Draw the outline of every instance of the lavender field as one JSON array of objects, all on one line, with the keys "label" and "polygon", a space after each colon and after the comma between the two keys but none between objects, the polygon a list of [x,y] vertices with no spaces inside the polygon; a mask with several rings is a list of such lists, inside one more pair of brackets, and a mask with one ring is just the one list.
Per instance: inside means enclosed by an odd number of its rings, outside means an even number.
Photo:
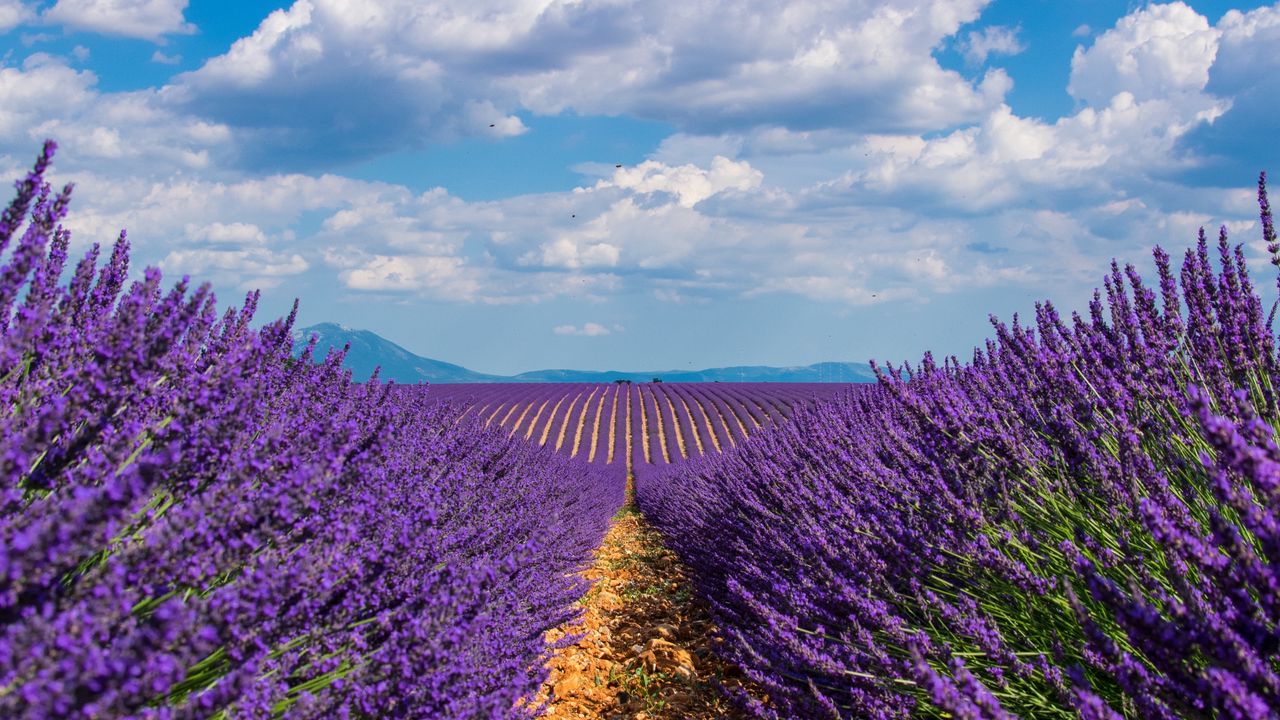
[{"label": "lavender field", "polygon": [[154,268],[126,287],[129,247],[123,233],[103,264],[97,246],[75,263],[69,281],[59,284],[70,238],[59,225],[72,189],[53,195],[42,177],[55,148],[51,141],[0,220],[0,244],[7,246],[29,209],[30,222],[8,256],[0,283],[3,316],[4,486],[0,557],[0,716],[11,718],[476,717],[515,715],[543,678],[544,632],[567,620],[584,587],[574,576],[622,500],[624,478],[459,419],[457,411],[429,403],[423,391],[376,383],[353,385],[337,353],[318,364],[289,356],[291,317],[252,330],[256,294],[220,314],[208,285],[191,289],[185,279],[165,291]]},{"label": "lavender field", "polygon": [[[546,709],[535,699],[557,646],[544,636],[573,619],[588,585],[580,576],[633,481],[637,504],[678,555],[724,640],[718,652],[759,689],[732,693],[742,715],[763,718],[1260,718],[1280,716],[1280,374],[1272,281],[1254,285],[1240,244],[1201,236],[1179,261],[1155,248],[1156,287],[1131,266],[1115,264],[1084,313],[1065,317],[1044,301],[1032,322],[992,320],[994,337],[969,357],[879,366],[876,386],[687,383],[402,386],[352,382],[340,354],[291,356],[292,317],[254,326],[256,295],[221,309],[208,285],[165,281],[154,267],[130,277],[128,240],[72,258],[65,218],[72,187],[55,193],[44,178],[56,146],[49,141],[0,220],[0,392],[5,406],[0,541],[0,716],[13,718],[534,717]],[[1279,268],[1280,252],[1262,177],[1258,184],[1263,244]]]},{"label": "lavender field", "polygon": [[[700,459],[639,486],[640,504],[695,571],[701,593],[728,634],[728,654],[768,691],[769,703],[743,699],[760,717],[1163,718],[1262,718],[1280,715],[1280,460],[1274,301],[1264,305],[1245,267],[1244,251],[1222,232],[1212,245],[1202,233],[1177,270],[1163,249],[1153,251],[1160,287],[1147,287],[1133,266],[1115,265],[1084,315],[1063,319],[1050,302],[1038,304],[1034,323],[992,321],[996,335],[969,360],[924,358],[917,366],[883,367],[879,387],[804,411],[730,455]],[[1263,243],[1279,268],[1280,251],[1262,176],[1258,185]]]},{"label": "lavender field", "polygon": [[461,384],[436,386],[427,394],[430,402],[447,402],[462,407],[462,416],[481,424],[506,429],[509,435],[549,448],[622,476],[644,474],[694,458],[733,449],[764,429],[789,419],[797,409],[849,391],[849,385],[829,383],[652,383],[634,384],[548,383],[519,385],[501,384]]}]

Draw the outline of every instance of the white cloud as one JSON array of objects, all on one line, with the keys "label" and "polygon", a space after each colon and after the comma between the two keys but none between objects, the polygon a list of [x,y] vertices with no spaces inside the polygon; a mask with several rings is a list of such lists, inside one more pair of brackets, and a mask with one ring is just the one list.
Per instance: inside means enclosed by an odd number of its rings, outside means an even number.
[{"label": "white cloud", "polygon": [[617,246],[606,242],[590,243],[576,241],[568,236],[561,236],[553,241],[540,244],[539,250],[526,253],[521,259],[521,265],[539,265],[550,268],[574,269],[600,267],[613,267],[618,265],[621,253]]},{"label": "white cloud", "polygon": [[189,0],[58,0],[54,6],[43,13],[42,19],[47,22],[59,24],[71,29],[158,41],[168,34],[194,34],[197,28],[184,20],[184,13]]},{"label": "white cloud", "polygon": [[[1084,106],[1052,122],[1020,116],[1001,101],[1011,80],[997,68],[975,85],[938,68],[915,47],[901,57],[877,55],[907,40],[947,37],[983,4],[855,5],[845,19],[809,2],[756,10],[773,25],[755,27],[741,5],[716,6],[743,36],[707,36],[703,7],[682,19],[642,4],[413,7],[314,0],[274,13],[227,53],[159,90],[99,94],[95,75],[38,52],[17,68],[0,68],[0,143],[18,153],[0,163],[9,174],[20,173],[46,134],[62,143],[54,177],[78,182],[69,223],[76,243],[108,239],[127,226],[139,260],[232,284],[318,283],[359,297],[387,294],[474,303],[529,303],[564,297],[590,302],[626,294],[689,303],[764,294],[785,294],[850,305],[921,301],[993,287],[1025,287],[1039,294],[1057,282],[1091,287],[1105,258],[1138,258],[1152,242],[1189,241],[1186,230],[1206,217],[1241,223],[1249,208],[1211,194],[1195,200],[1192,214],[1169,213],[1170,199],[1189,197],[1170,177],[1198,160],[1178,143],[1223,115],[1249,74],[1276,62],[1262,50],[1277,31],[1274,12],[1229,13],[1215,31],[1176,6],[1152,6],[1133,13],[1077,54],[1071,82]],[[515,111],[577,104],[684,123],[651,157],[635,165],[598,167],[580,189],[468,203],[439,187],[426,192],[328,174],[243,171],[254,152],[262,163],[329,143],[358,152],[467,133],[498,139],[528,131]],[[633,55],[654,59],[595,100],[587,96],[612,69],[608,59]],[[859,93],[883,93],[889,109],[859,117]],[[1168,42],[1191,38],[1189,57],[1170,54]],[[1131,69],[1109,79],[1098,68],[1113,61]],[[1219,31],[1217,63],[1201,42]],[[1013,47],[993,32],[984,52]],[[530,79],[529,97],[508,80]]]},{"label": "white cloud", "polygon": [[1139,103],[1128,92],[1121,92],[1103,109],[1087,108],[1051,123],[1015,115],[1007,106],[992,113],[983,123],[927,140],[914,136],[870,136],[861,144],[864,168],[849,171],[834,180],[818,184],[805,193],[811,202],[823,205],[879,196],[884,203],[913,203],[963,214],[987,212],[1010,206],[1042,206],[1068,197],[1074,203],[1131,192],[1142,192],[1154,176],[1190,167],[1194,161],[1178,152],[1178,141],[1191,130],[1215,119],[1224,112],[1227,104],[1204,95],[1200,101],[1152,99]]},{"label": "white cloud", "polygon": [[307,261],[298,254],[278,253],[262,248],[249,249],[188,249],[171,251],[157,264],[167,275],[186,274],[199,282],[210,281],[234,285],[243,290],[276,287],[289,276],[300,274],[309,268]]},{"label": "white cloud", "polygon": [[1068,92],[1074,97],[1096,107],[1105,107],[1120,93],[1129,93],[1137,102],[1186,94],[1198,94],[1206,85],[1210,68],[1214,62],[1221,32],[1209,25],[1207,19],[1181,1],[1165,5],[1153,4],[1120,18],[1115,27],[1101,34],[1088,49],[1078,46],[1073,54]]},{"label": "white cloud", "polygon": [[33,8],[21,0],[0,0],[0,33],[4,33],[33,19],[34,13]]},{"label": "white cloud", "polygon": [[469,100],[464,103],[463,110],[465,126],[472,128],[484,128],[479,133],[498,138],[512,137],[524,134],[528,129],[517,115],[505,115],[489,100],[479,101]]},{"label": "white cloud", "polygon": [[[1228,11],[1216,27],[1222,32],[1216,60],[1210,71],[1210,80],[1206,89],[1214,94],[1231,98],[1232,108],[1219,129],[1206,139],[1205,146],[1213,151],[1220,147],[1259,148],[1275,147],[1275,99],[1280,92],[1280,55],[1271,49],[1280,44],[1280,3],[1246,12]],[[1259,155],[1255,152],[1249,152],[1250,161]]]},{"label": "white cloud", "polygon": [[[281,175],[223,183],[174,177],[161,181],[117,181],[90,172],[75,176],[78,200],[67,223],[76,241],[108,238],[127,226],[141,264],[161,259],[165,268],[229,284],[275,285],[304,274],[356,293],[388,293],[465,303],[530,303],[564,296],[590,301],[639,291],[675,303],[766,294],[793,294],[819,301],[857,305],[929,299],[995,285],[1035,288],[1069,282],[1091,287],[1106,257],[1140,255],[1150,243],[1169,240],[1159,204],[1120,203],[1098,169],[1131,159],[1105,150],[1112,137],[1130,140],[1123,121],[1089,109],[1054,126],[1016,116],[1005,109],[978,128],[927,141],[911,136],[880,136],[863,141],[850,154],[874,156],[867,172],[793,191],[769,185],[766,178],[736,188],[745,172],[721,173],[725,190],[691,204],[679,193],[687,179],[718,177],[709,166],[663,166],[631,183],[604,182],[567,192],[468,203],[437,189],[416,195],[401,187],[329,176]],[[318,232],[299,235],[292,229],[305,212],[322,217]],[[1066,193],[1081,196],[1072,212],[1047,209]],[[1160,112],[1129,107],[1130,121],[1153,122]],[[1111,237],[1121,231],[1132,234],[1120,246]],[[1098,146],[1078,145],[1087,136]]]},{"label": "white cloud", "polygon": [[152,62],[160,64],[173,65],[180,63],[182,59],[181,54],[168,55],[157,49],[153,54],[151,58]]},{"label": "white cloud", "polygon": [[165,177],[171,173],[208,168],[212,163],[222,164],[234,152],[229,127],[165,110],[155,102],[155,93],[149,90],[103,94],[96,91],[97,75],[90,70],[79,70],[68,67],[66,58],[35,52],[24,59],[21,67],[0,67],[0,146],[26,152],[50,136],[58,141],[62,159],[58,166],[93,165],[95,158],[114,161],[104,171],[123,177]]},{"label": "white cloud", "polygon": [[189,223],[184,228],[186,237],[192,240],[205,242],[213,244],[223,244],[228,243],[258,245],[264,244],[267,240],[265,233],[256,225],[249,223],[234,222],[230,223],[214,222],[207,225],[199,226]]},{"label": "white cloud", "polygon": [[593,322],[586,322],[580,328],[573,325],[560,325],[553,328],[553,332],[558,335],[581,336],[592,337],[610,335],[613,331],[609,327]]},{"label": "white cloud", "polygon": [[59,118],[87,108],[94,99],[90,87],[97,82],[93,72],[73,70],[46,55],[32,55],[23,69],[8,67],[0,68],[0,137],[11,142],[17,139],[28,141],[29,131],[48,118]]},{"label": "white cloud", "polygon": [[1223,92],[1236,93],[1255,87],[1273,77],[1280,62],[1272,49],[1280,39],[1280,4],[1259,8],[1245,13],[1235,10],[1228,11],[1219,22],[1218,29],[1222,33],[1217,61],[1212,69],[1212,85],[1214,89]]},{"label": "white cloud", "polygon": [[643,193],[654,192],[665,192],[676,196],[680,205],[690,207],[711,196],[727,190],[750,190],[760,186],[763,176],[759,171],[753,169],[748,162],[735,162],[725,157],[717,155],[712,160],[710,168],[705,170],[692,164],[671,167],[656,161],[646,161],[635,167],[616,169],[611,179],[598,181],[595,188],[617,187]]},{"label": "white cloud", "polygon": [[358,290],[424,291],[445,298],[464,302],[473,300],[479,288],[476,282],[468,277],[461,259],[450,257],[420,256],[396,256],[376,255],[357,267],[343,272],[339,275],[347,287]]},{"label": "white cloud", "polygon": [[[1189,134],[1221,119],[1233,102],[1204,91],[1217,48],[1218,31],[1183,4],[1149,6],[1120,19],[1114,28],[1103,33],[1089,49],[1078,49],[1073,59],[1072,91],[1088,103],[1077,112],[1052,122],[1018,116],[1006,105],[993,110],[983,121],[927,140],[913,133],[869,135],[844,147],[828,147],[824,153],[840,155],[851,167],[836,178],[818,182],[802,194],[801,207],[820,207],[879,199],[882,204],[915,205],[961,214],[994,212],[1007,207],[1045,207],[1066,201],[1080,207],[1133,193],[1148,193],[1153,180],[1196,166],[1200,159],[1181,145]],[[768,171],[770,164],[748,156]]]},{"label": "white cloud", "polygon": [[959,45],[959,49],[969,63],[976,65],[984,64],[991,55],[1015,55],[1024,51],[1027,47],[1018,40],[1018,29],[1002,26],[988,26],[979,31],[970,31]]},{"label": "white cloud", "polygon": [[1222,34],[1218,60],[1213,67],[1213,83],[1222,90],[1237,92],[1253,85],[1266,70],[1262,68],[1274,68],[1276,64],[1275,55],[1271,50],[1280,38],[1280,3],[1269,8],[1260,8],[1244,13],[1229,9],[1216,26]]},{"label": "white cloud", "polygon": [[[298,0],[291,7],[271,13],[253,33],[193,72],[181,74],[157,96],[167,107],[237,126],[243,164],[249,167],[269,150],[274,160],[306,169],[461,136],[504,138],[528,131],[515,111],[638,116],[704,132],[769,125],[805,128],[909,129],[927,131],[977,119],[1002,101],[1010,86],[1001,73],[974,81],[939,66],[930,50],[976,17],[989,0],[902,0],[832,4],[811,0],[781,4],[763,0],[719,0],[691,5],[680,0],[594,3],[536,1],[518,4],[449,0],[425,4],[410,0],[351,3],[344,0]],[[282,123],[280,117],[307,118],[306,123]]]},{"label": "white cloud", "polygon": [[286,70],[298,70],[308,57],[313,57],[318,45],[315,35],[301,32],[295,37],[290,34],[310,26],[313,6],[308,0],[300,0],[287,10],[279,9],[272,11],[250,36],[236,40],[227,52],[208,61],[191,80],[216,85],[223,84],[241,88],[256,87],[267,81],[278,70],[276,57],[271,52],[278,49],[278,58],[294,61]]},{"label": "white cloud", "polygon": [[[526,106],[537,111],[624,112],[669,121],[682,128],[703,131],[764,124],[870,127],[892,124],[922,128],[941,126],[973,117],[994,100],[958,75],[939,67],[929,50],[977,16],[986,1],[948,2],[765,3],[717,2],[693,4],[669,2],[621,4],[580,11],[575,19],[607,29],[627,40],[609,47],[591,47],[568,61],[503,81]],[[619,76],[614,67],[632,68]]]}]

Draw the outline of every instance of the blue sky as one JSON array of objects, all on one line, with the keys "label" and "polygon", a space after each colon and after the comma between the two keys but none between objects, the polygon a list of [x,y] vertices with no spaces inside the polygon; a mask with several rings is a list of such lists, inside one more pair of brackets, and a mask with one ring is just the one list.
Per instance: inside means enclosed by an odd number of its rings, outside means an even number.
[{"label": "blue sky", "polygon": [[1067,310],[1082,307],[1114,256],[1148,271],[1153,244],[1177,252],[1192,242],[1197,227],[1225,225],[1247,247],[1262,288],[1273,288],[1259,237],[1252,191],[1259,169],[1280,173],[1274,98],[1280,95],[1280,4],[1077,0],[704,1],[674,0],[299,0],[292,2],[145,0],[0,0],[0,170],[11,179],[26,171],[46,136],[60,142],[52,179],[77,184],[67,225],[79,250],[128,229],[136,264],[212,282],[223,303],[262,288],[261,321],[278,316],[300,297],[302,324],[331,321],[375,331],[418,353],[496,374],[551,367],[633,370],[876,359],[915,360],[924,351],[965,356],[989,334],[988,315],[1028,314],[1045,297]]}]

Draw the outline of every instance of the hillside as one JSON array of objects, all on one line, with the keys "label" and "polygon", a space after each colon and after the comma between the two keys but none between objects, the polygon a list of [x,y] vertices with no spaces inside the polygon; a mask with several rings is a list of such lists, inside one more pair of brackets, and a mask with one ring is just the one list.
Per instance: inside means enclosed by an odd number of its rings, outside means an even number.
[{"label": "hillside", "polygon": [[370,331],[353,329],[334,323],[321,323],[294,331],[294,353],[299,353],[313,333],[319,337],[316,357],[323,357],[329,348],[351,343],[345,363],[357,381],[367,380],[376,366],[382,368],[380,378],[407,384],[423,382],[446,383],[474,383],[611,382],[619,379],[644,383],[658,377],[667,382],[784,382],[801,383],[824,382],[875,382],[874,374],[866,363],[827,362],[804,366],[781,367],[759,366],[739,366],[698,370],[620,371],[594,371],[563,369],[536,370],[511,376],[490,375],[473,371],[458,365],[419,356]]},{"label": "hillside", "polygon": [[318,335],[316,358],[323,358],[330,347],[342,348],[346,344],[351,344],[344,363],[357,381],[367,381],[375,368],[381,367],[380,378],[407,384],[422,382],[454,383],[497,382],[503,378],[477,373],[457,365],[419,356],[370,331],[353,329],[334,323],[320,323],[294,332],[294,352],[299,354],[312,334]]}]

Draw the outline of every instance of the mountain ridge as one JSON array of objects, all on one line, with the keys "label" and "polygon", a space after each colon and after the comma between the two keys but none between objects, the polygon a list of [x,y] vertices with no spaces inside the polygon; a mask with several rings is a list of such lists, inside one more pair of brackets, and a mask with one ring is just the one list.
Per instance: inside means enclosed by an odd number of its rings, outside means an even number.
[{"label": "mountain ridge", "polygon": [[331,346],[339,349],[350,342],[350,348],[344,363],[358,383],[367,380],[375,367],[381,367],[379,378],[405,384],[422,382],[449,383],[611,382],[616,381],[648,382],[656,378],[672,382],[875,382],[875,376],[868,364],[849,362],[826,362],[803,366],[738,366],[689,370],[637,371],[550,369],[530,371],[508,376],[480,373],[458,365],[417,355],[373,332],[327,322],[294,330],[293,355],[299,355],[313,333],[318,337],[316,357],[323,358]]}]

